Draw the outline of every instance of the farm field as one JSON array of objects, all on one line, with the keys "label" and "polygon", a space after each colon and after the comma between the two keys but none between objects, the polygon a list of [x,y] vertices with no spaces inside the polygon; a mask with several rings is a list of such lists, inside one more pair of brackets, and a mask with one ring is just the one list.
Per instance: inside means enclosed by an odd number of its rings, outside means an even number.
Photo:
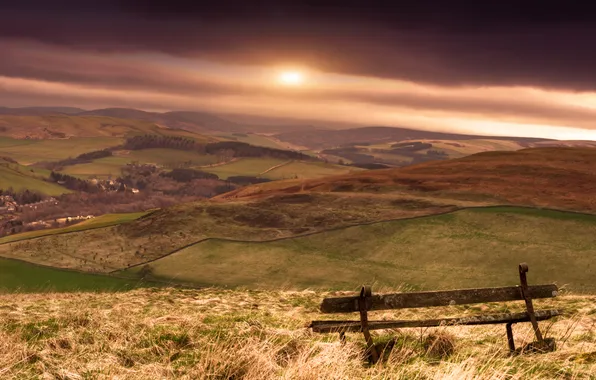
[{"label": "farm field", "polygon": [[[182,379],[404,379],[591,379],[596,372],[594,357],[596,342],[592,329],[596,321],[595,296],[566,295],[550,300],[537,300],[535,304],[538,309],[562,309],[566,314],[553,321],[540,322],[540,328],[558,343],[556,352],[540,354],[508,355],[504,325],[464,326],[376,331],[371,334],[378,343],[395,342],[393,350],[386,352],[386,360],[380,365],[365,364],[362,334],[346,333],[346,344],[342,345],[335,334],[312,334],[305,326],[312,320],[326,318],[318,312],[318,305],[324,297],[341,295],[336,293],[279,290],[261,291],[206,289],[199,290],[163,288],[110,293],[28,294],[0,294],[0,340],[3,344],[0,354],[0,374],[6,378],[42,378],[46,374],[61,378]],[[440,309],[444,317],[522,310],[523,301],[504,304],[489,304],[456,306]],[[437,309],[401,309],[399,317],[405,319],[422,319],[436,317]],[[514,326],[517,346],[533,341],[529,322]],[[434,341],[443,342],[449,350],[430,349]],[[377,313],[382,318],[395,318],[394,313]],[[342,315],[352,320],[357,315]]]},{"label": "farm field", "polygon": [[69,193],[71,191],[54,183],[44,181],[43,179],[48,177],[49,172],[45,170],[36,168],[30,168],[20,165],[8,162],[4,160],[0,159],[0,189],[7,189],[11,188],[16,191],[26,190],[27,189],[36,191],[46,195],[53,196]]},{"label": "farm field", "polygon": [[[596,247],[596,216],[540,210],[504,207],[500,208],[468,209],[448,214],[344,228],[312,235],[268,242],[239,242],[216,239],[204,241],[149,264],[156,278],[181,281],[203,286],[244,286],[254,288],[287,288],[350,289],[358,284],[370,283],[385,287],[405,285],[417,289],[441,289],[482,286],[498,286],[503,283],[515,283],[517,278],[517,264],[524,261],[529,263],[533,282],[555,282],[577,292],[596,292],[596,280],[593,254]],[[142,267],[128,269],[134,273]]]},{"label": "farm field", "polygon": [[264,174],[263,177],[274,180],[296,178],[315,178],[341,174],[345,174],[362,170],[362,169],[324,163],[322,162],[307,162],[295,161],[285,165],[283,165]]},{"label": "farm field", "polygon": [[0,238],[0,244],[2,244],[40,237],[52,235],[83,231],[91,229],[108,227],[133,221],[149,214],[149,210],[145,212],[119,214],[107,214],[99,216],[95,218],[84,221],[71,226],[61,228],[40,230],[21,233],[20,234],[10,235]]},{"label": "farm field", "polygon": [[218,175],[220,179],[226,179],[231,176],[258,176],[263,172],[277,165],[279,165],[289,161],[290,160],[271,158],[240,158],[227,164],[211,167],[200,168],[201,170]]},{"label": "farm field", "polygon": [[149,149],[129,151],[118,151],[114,152],[114,156],[97,159],[90,163],[80,164],[65,167],[61,172],[74,176],[82,178],[95,178],[104,179],[110,176],[115,177],[121,175],[121,168],[127,164],[134,162],[154,164],[167,167],[188,163],[191,165],[207,165],[216,163],[217,157],[212,155],[206,155],[195,152],[170,149],[157,149]]},{"label": "farm field", "polygon": [[[59,161],[71,157],[75,157],[83,153],[112,147],[122,143],[123,139],[116,137],[88,137],[84,138],[57,139],[35,140],[15,140],[4,138],[2,143],[0,143],[0,156],[9,156],[23,165],[29,165],[43,161]],[[28,143],[21,143],[24,141]]]}]

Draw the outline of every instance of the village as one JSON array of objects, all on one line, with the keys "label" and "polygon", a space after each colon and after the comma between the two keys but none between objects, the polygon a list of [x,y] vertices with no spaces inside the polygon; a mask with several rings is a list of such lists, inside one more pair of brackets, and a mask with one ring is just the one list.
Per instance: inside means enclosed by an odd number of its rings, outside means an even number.
[{"label": "village", "polygon": [[[6,194],[0,196],[0,236],[10,235],[21,232],[41,229],[62,227],[86,220],[94,218],[94,215],[76,215],[45,219],[32,220],[22,217],[27,213],[31,214],[36,211],[40,211],[50,206],[56,206],[61,202],[54,197],[50,197],[31,203],[21,204],[16,200],[14,195]],[[113,192],[129,192],[133,194],[139,194],[139,189],[130,187],[118,180],[109,179],[103,180],[94,179],[89,181],[90,184],[95,186],[102,192],[108,193]],[[65,181],[57,181],[58,184],[65,184]]]}]

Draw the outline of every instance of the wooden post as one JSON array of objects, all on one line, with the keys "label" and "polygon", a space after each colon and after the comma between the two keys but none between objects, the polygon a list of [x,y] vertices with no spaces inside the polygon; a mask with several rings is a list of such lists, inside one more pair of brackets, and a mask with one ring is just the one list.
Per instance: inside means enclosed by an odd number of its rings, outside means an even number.
[{"label": "wooden post", "polygon": [[532,297],[528,289],[527,279],[526,274],[529,270],[527,263],[520,263],[519,266],[519,271],[521,286],[521,293],[526,305],[528,316],[532,325],[534,331],[539,344],[543,344],[544,340],[539,328],[535,314],[532,301]]},{"label": "wooden post", "polygon": [[367,298],[372,297],[372,291],[370,286],[364,285],[361,289],[360,295],[358,299],[358,307],[360,312],[361,330],[363,334],[369,351],[371,355],[372,361],[373,364],[377,362],[379,358],[378,353],[377,353],[368,327],[367,306],[366,302]]},{"label": "wooden post", "polygon": [[512,323],[507,323],[506,326],[507,337],[509,349],[511,354],[512,353],[515,352],[515,344],[512,329]]}]

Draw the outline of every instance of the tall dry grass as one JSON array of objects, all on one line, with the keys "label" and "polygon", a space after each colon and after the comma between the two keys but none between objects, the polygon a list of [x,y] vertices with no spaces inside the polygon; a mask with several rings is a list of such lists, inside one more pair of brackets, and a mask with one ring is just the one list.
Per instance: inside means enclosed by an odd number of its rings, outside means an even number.
[{"label": "tall dry grass", "polygon": [[[159,290],[146,289],[114,294],[103,293],[47,294],[12,294],[0,296],[0,379],[160,379],[164,378],[199,379],[524,379],[573,379],[596,378],[596,297],[566,296],[550,301],[537,302],[537,306],[564,308],[569,314],[556,321],[540,323],[546,334],[557,339],[558,349],[550,354],[508,356],[504,326],[455,327],[385,331],[374,337],[381,344],[392,341],[393,349],[385,353],[385,359],[377,365],[367,365],[363,358],[364,346],[360,334],[349,334],[347,343],[343,347],[335,335],[314,334],[304,327],[312,319],[321,319],[317,306],[324,294],[312,292],[266,292],[212,289],[200,290],[163,289]],[[456,315],[507,310],[523,305],[486,304],[475,307],[438,308],[440,314]],[[435,314],[437,310],[423,309],[377,313],[377,318],[424,318]],[[428,345],[435,337],[447,339],[454,349],[446,354],[430,354]],[[514,326],[518,346],[533,339],[532,332],[528,324]]]}]

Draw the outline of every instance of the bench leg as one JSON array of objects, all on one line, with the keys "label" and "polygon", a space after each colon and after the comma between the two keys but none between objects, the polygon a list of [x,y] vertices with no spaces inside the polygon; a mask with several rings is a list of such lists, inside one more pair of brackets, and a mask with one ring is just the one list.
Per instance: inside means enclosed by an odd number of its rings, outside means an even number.
[{"label": "bench leg", "polygon": [[345,332],[340,332],[339,335],[339,339],[342,345],[344,345],[346,343]]},{"label": "bench leg", "polygon": [[360,313],[361,325],[361,331],[362,331],[367,345],[368,351],[370,353],[373,365],[378,361],[379,357],[370,334],[368,326],[368,321],[366,299],[367,297],[371,297],[372,292],[369,286],[363,286],[361,290],[360,296],[358,300],[358,305]]},{"label": "bench leg", "polygon": [[507,339],[510,352],[511,353],[515,352],[515,344],[512,329],[512,323],[507,323],[506,325]]},{"label": "bench leg", "polygon": [[528,316],[532,325],[533,329],[537,339],[538,343],[542,345],[544,341],[543,337],[538,325],[534,309],[531,295],[528,290],[527,278],[526,273],[529,271],[527,263],[521,263],[519,266],[519,271],[521,287],[521,295],[525,302]]}]

